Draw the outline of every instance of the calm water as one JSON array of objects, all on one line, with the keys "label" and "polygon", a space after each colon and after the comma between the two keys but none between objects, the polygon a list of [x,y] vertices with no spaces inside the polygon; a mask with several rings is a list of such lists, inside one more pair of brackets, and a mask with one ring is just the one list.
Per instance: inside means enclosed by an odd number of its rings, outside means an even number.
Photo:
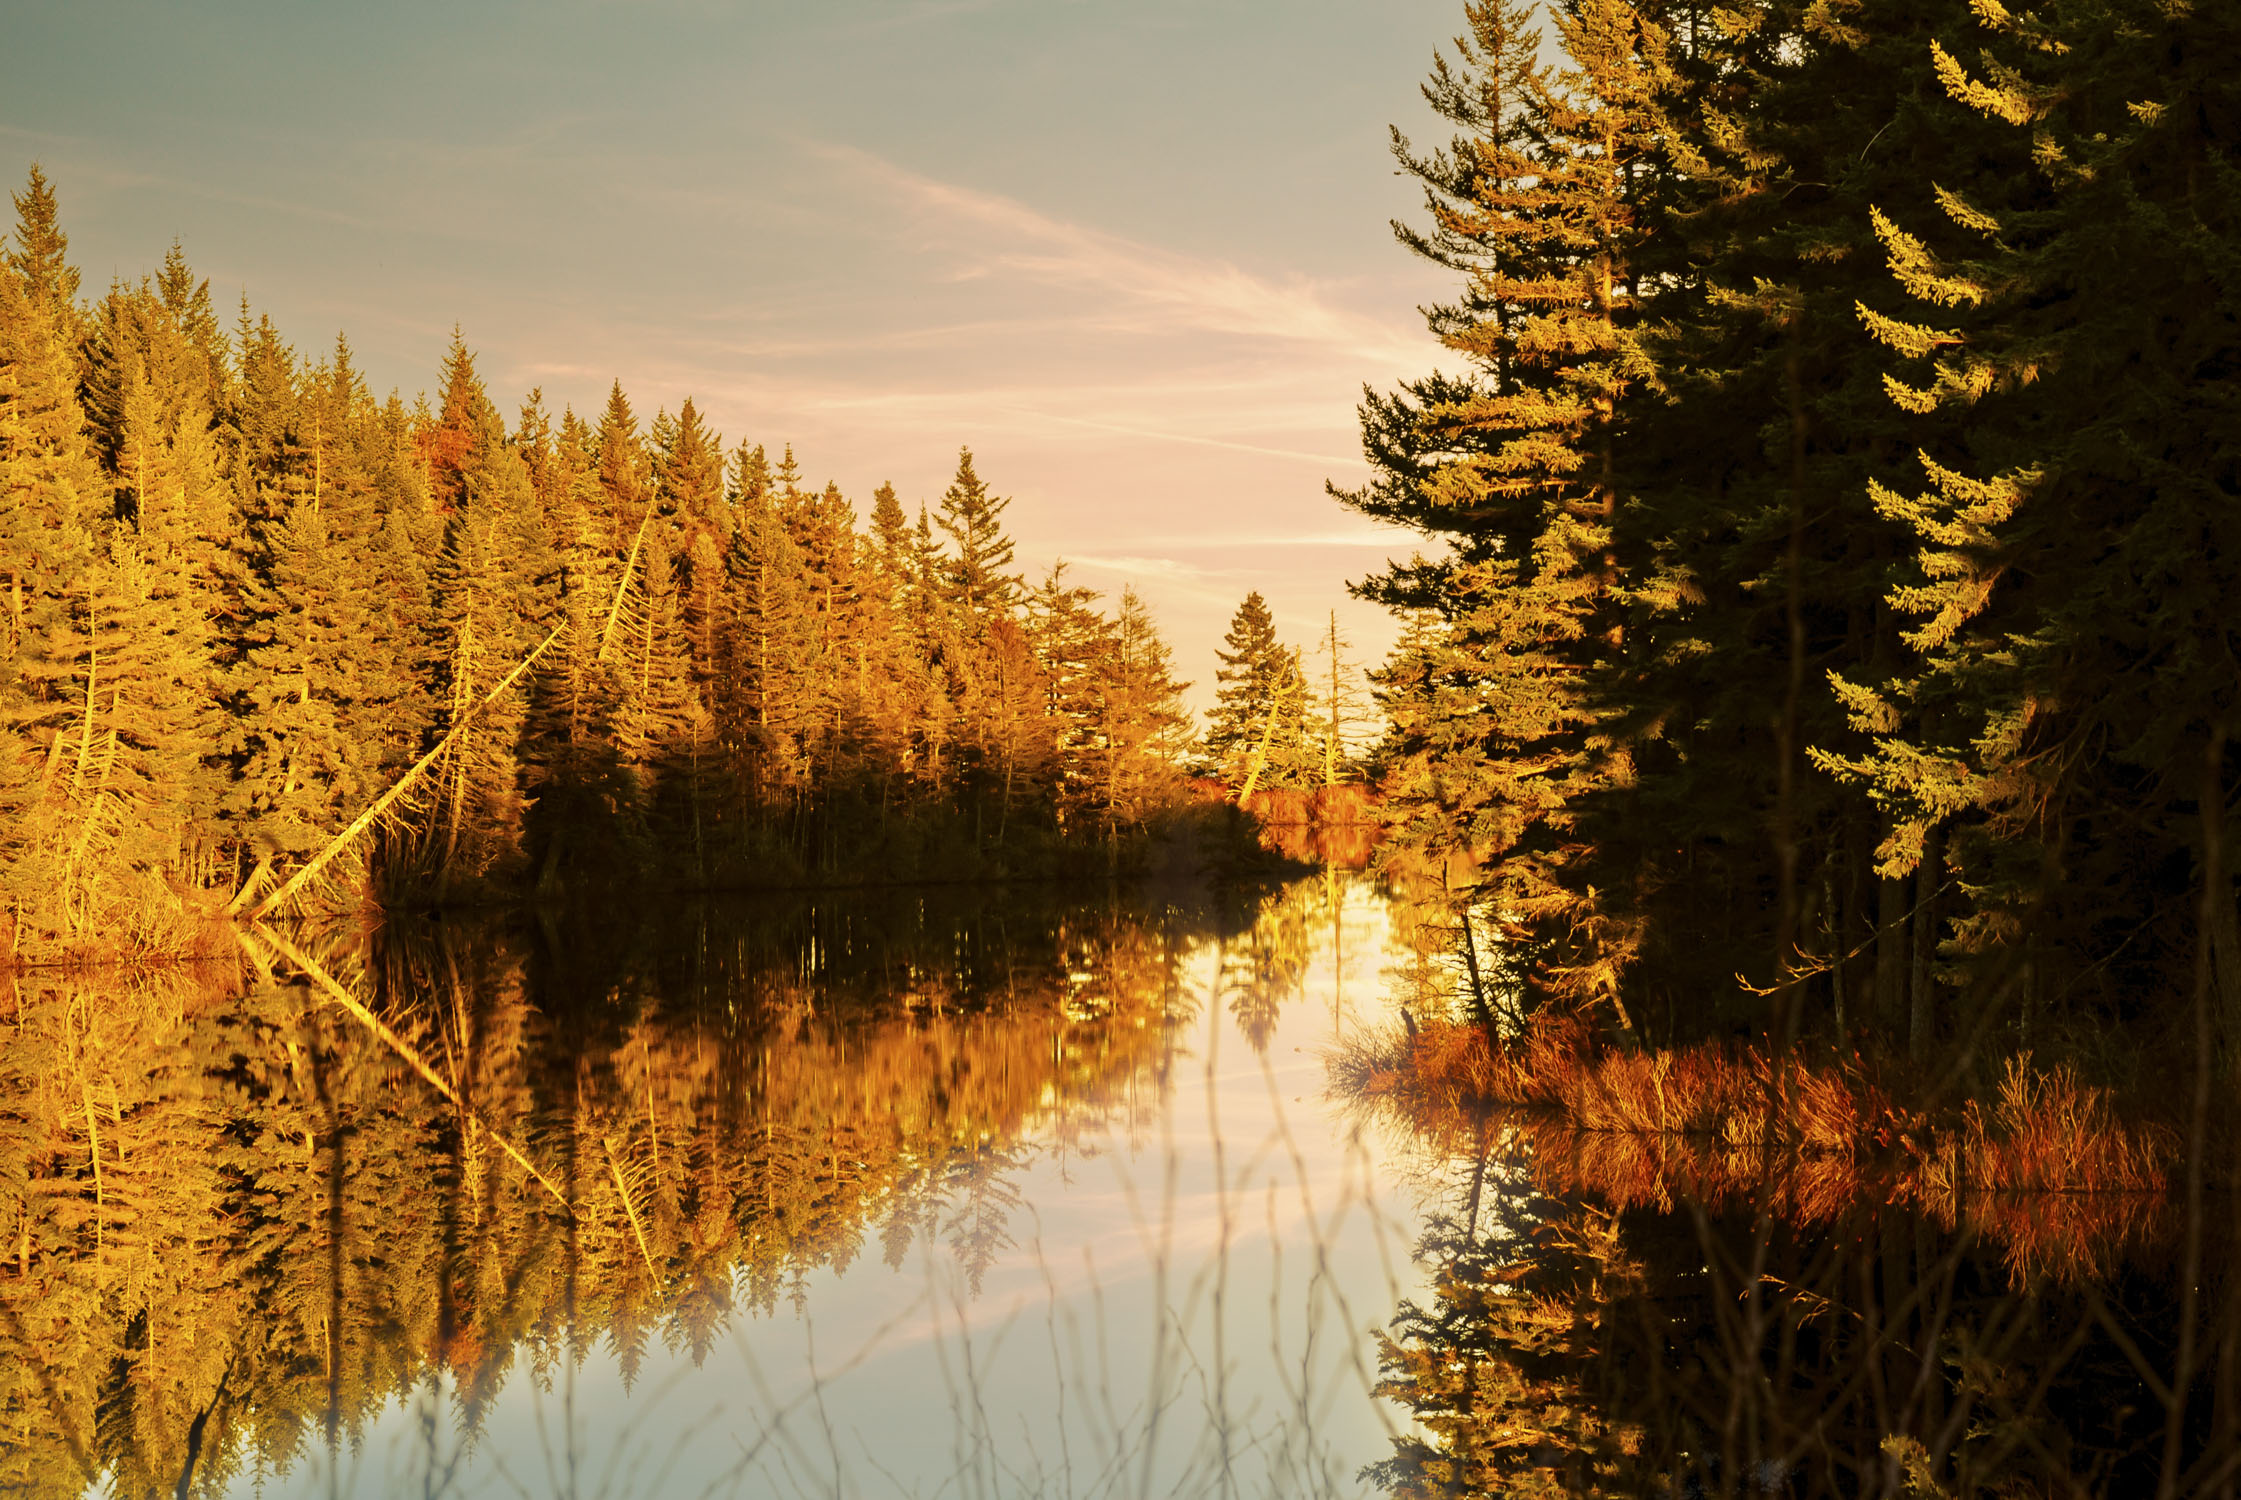
[{"label": "calm water", "polygon": [[25,1255],[44,1297],[15,1299],[12,1481],[48,1493],[117,1492],[222,1494],[915,1495],[1360,1494],[1362,1466],[1389,1452],[1398,1414],[1374,1397],[1374,1328],[1413,1287],[1414,1199],[1326,1093],[1322,1052],[1390,967],[1387,912],[1370,890],[1334,876],[1271,892],[1175,901],[1094,891],[1084,901],[927,892],[680,911],[623,944],[555,922],[509,930],[408,925],[338,943],[269,932],[250,947],[275,982],[157,979],[95,993],[62,985],[26,994],[8,1066],[24,1137],[101,1159],[102,1180],[29,1152],[32,1176],[70,1170]]},{"label": "calm water", "polygon": [[[634,922],[398,923],[374,934],[253,933],[240,966],[88,981],[18,977],[0,1065],[0,1491],[38,1495],[1045,1496],[1461,1494],[2232,1495],[2241,1467],[2241,1323],[2230,1147],[2221,1124],[2190,1216],[2180,1143],[2165,1140],[2155,1188],[2021,1190],[1980,1176],[2054,1121],[2030,1089],[1987,1105],[1973,1158],[1916,1138],[1807,1149],[1743,1135],[1656,1135],[1447,1103],[1333,1098],[1325,1058],[1410,1003],[1429,1018],[1456,978],[1440,925],[1336,875],[1235,895],[926,891],[674,908]],[[2065,1097],[2083,1147],[2104,1120]]]}]

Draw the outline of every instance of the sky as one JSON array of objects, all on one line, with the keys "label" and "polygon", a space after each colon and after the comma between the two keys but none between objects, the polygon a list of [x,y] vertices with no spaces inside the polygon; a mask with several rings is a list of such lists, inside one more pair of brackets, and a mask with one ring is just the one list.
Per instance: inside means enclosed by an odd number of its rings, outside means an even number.
[{"label": "sky", "polygon": [[1398,630],[1346,588],[1412,545],[1326,498],[1365,479],[1355,410],[1364,383],[1382,388],[1440,363],[1417,306],[1448,295],[1447,278],[1394,243],[1388,220],[1420,213],[1419,193],[1393,170],[1387,127],[1437,134],[1416,85],[1460,22],[1459,0],[575,0],[362,4],[4,0],[8,45],[0,50],[0,173],[18,182],[35,159],[53,180],[87,291],[152,270],[175,238],[227,312],[244,296],[314,358],[344,332],[376,392],[430,390],[455,325],[509,415],[531,388],[594,416],[618,377],[643,421],[689,396],[728,440],[793,446],[810,481],[836,480],[863,514],[884,479],[910,504],[936,501],[968,445],[1033,575],[1063,558],[1074,581],[1112,595],[1131,583],[1155,609],[1199,707],[1210,701],[1216,649],[1237,602],[1259,590],[1288,642],[1309,646],[1335,608],[1355,659],[1375,661]]}]

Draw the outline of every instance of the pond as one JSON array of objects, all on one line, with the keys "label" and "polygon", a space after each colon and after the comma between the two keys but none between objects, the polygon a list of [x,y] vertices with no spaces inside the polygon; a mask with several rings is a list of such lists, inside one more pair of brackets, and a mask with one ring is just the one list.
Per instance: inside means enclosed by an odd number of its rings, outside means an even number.
[{"label": "pond", "polygon": [[1325,1098],[1325,1045],[1380,993],[1390,924],[1373,891],[1335,873],[1279,889],[1218,893],[911,890],[704,904],[632,922],[407,923],[341,936],[253,928],[243,965],[192,973],[20,982],[3,1066],[10,1196],[30,1205],[10,1236],[6,1486],[35,1493],[350,1495],[1357,1494],[1396,1429],[1366,1336],[1412,1286],[1413,1205],[1368,1134]]},{"label": "pond", "polygon": [[337,932],[248,928],[239,964],[95,976],[17,975],[0,1061],[0,1489],[31,1495],[1031,1496],[2232,1494],[2241,1458],[2241,1307],[2233,1293],[2235,1204],[2222,1125],[2197,1156],[2063,1071],[1987,1060],[1995,1086],[1956,1114],[1907,1113],[1861,1061],[1719,1048],[1564,1052],[1548,1030],[1492,1048],[1455,998],[1468,965],[1439,919],[1336,872],[1260,889],[928,888],[687,904],[602,920],[548,913]]}]

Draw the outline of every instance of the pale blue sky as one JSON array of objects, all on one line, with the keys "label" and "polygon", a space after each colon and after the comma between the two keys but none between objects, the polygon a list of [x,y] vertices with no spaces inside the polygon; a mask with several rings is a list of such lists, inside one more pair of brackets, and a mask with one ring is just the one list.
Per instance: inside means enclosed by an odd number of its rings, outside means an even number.
[{"label": "pale blue sky", "polygon": [[8,3],[0,59],[0,165],[13,180],[36,158],[53,178],[88,287],[150,269],[175,235],[228,311],[243,291],[311,353],[345,329],[377,389],[429,387],[453,323],[460,323],[503,410],[541,383],[551,403],[595,409],[618,375],[644,418],[690,394],[729,438],[794,443],[812,479],[836,478],[859,506],[889,477],[909,502],[935,497],[969,442],[1033,568],[1063,554],[1092,588],[1133,581],[1154,605],[1203,703],[1227,615],[1250,588],[1269,596],[1287,636],[1302,642],[1334,604],[1365,656],[1382,651],[1392,626],[1342,590],[1397,544],[1323,498],[1322,481],[1362,476],[1352,410],[1361,386],[1429,368],[1436,354],[1413,308],[1446,288],[1392,243],[1385,221],[1416,206],[1386,153],[1386,125],[1433,134],[1415,85],[1460,18],[1456,0],[919,0],[336,4]]}]

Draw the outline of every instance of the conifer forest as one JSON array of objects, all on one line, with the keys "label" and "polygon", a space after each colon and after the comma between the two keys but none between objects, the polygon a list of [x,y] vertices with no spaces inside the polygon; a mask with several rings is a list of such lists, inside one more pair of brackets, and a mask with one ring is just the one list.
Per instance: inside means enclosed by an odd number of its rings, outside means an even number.
[{"label": "conifer forest", "polygon": [[1108,604],[1055,569],[1031,586],[1015,570],[1003,509],[965,451],[938,505],[907,514],[890,485],[873,495],[866,521],[834,486],[809,484],[792,452],[723,444],[688,400],[642,427],[619,381],[594,422],[529,395],[509,421],[455,337],[434,398],[377,400],[354,369],[346,340],[312,360],[245,308],[229,333],[176,246],[155,276],[82,298],[50,184],[33,168],[5,278],[6,569],[10,592],[4,888],[18,958],[165,949],[199,907],[245,909],[310,876],[350,900],[412,903],[606,889],[637,879],[694,889],[850,876],[1039,874],[1070,860],[1102,872],[1175,797],[1189,732],[1167,646],[1133,593]]},{"label": "conifer forest", "polygon": [[2232,622],[2241,549],[2241,442],[2234,360],[2241,354],[2241,16],[2230,6],[2084,0],[2021,11],[1931,3],[1769,5],[1720,10],[1583,0],[1550,8],[1478,3],[1425,90],[1453,139],[1395,149],[1426,203],[1401,240],[1455,275],[1452,300],[1429,310],[1451,367],[1366,399],[1363,432],[1379,472],[1342,502],[1422,531],[1432,549],[1367,583],[1410,627],[1382,678],[1395,838],[1415,861],[1459,861],[1532,996],[1605,1008],[1618,1026],[1667,1043],[1745,1026],[1866,1033],[1918,1055],[1987,1026],[2027,1039],[2050,1024],[2192,1034],[2193,988],[2207,985],[2218,1035],[2241,1048],[2241,938],[2227,835],[2241,679]]},{"label": "conifer forest", "polygon": [[[943,440],[940,492],[847,494],[778,428],[741,435],[627,362],[586,408],[485,379],[473,306],[429,310],[428,389],[377,391],[347,335],[307,342],[197,269],[188,243],[98,286],[72,246],[72,176],[24,159],[0,288],[0,1492],[38,1496],[615,1495],[1986,1497],[2241,1496],[2241,3],[2192,0],[1452,0],[1418,91],[1380,101],[1405,201],[1389,262],[1433,279],[1416,374],[1347,377],[1363,465],[1299,489],[1296,527],[1235,566],[1093,561],[1144,585],[1097,590],[1013,522],[1063,511],[971,426]],[[953,281],[1099,268],[1235,338],[1278,285],[1322,328],[1337,277],[1278,280],[1160,248],[881,166],[900,215],[955,209],[1021,241]],[[1306,608],[1268,558],[1337,518],[1394,543]],[[1161,625],[1182,581],[1222,600],[1218,647]],[[1194,442],[1215,462],[1313,457],[1245,433]],[[1074,426],[1156,441],[1121,398]],[[936,5],[907,18],[928,47],[969,12]]]}]

